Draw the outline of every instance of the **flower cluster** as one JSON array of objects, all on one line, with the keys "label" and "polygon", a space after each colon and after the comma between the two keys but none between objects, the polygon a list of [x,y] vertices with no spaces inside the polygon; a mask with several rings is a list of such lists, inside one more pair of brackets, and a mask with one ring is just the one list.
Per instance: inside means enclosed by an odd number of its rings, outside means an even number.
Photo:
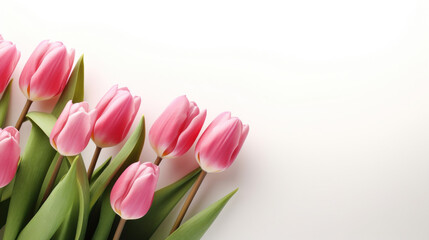
[{"label": "flower cluster", "polygon": [[[101,191],[109,191],[111,208],[121,219],[113,239],[119,239],[126,220],[138,219],[146,215],[152,204],[160,172],[161,160],[178,158],[188,152],[196,141],[195,158],[201,168],[199,176],[172,229],[172,233],[178,228],[199,186],[207,173],[221,172],[230,167],[236,158],[248,134],[249,127],[228,112],[222,113],[212,121],[197,140],[204,125],[207,114],[207,110],[200,110],[196,103],[188,100],[186,96],[180,96],[173,100],[151,126],[148,137],[156,156],[154,163],[139,161],[143,141],[139,149],[137,140],[132,151],[125,150],[117,156],[123,159],[120,164],[105,162],[99,169],[94,170],[101,150],[118,144],[125,140],[138,113],[142,98],[131,94],[128,88],[115,85],[104,95],[94,109],[90,109],[89,104],[69,97],[54,124],[49,125],[49,121],[43,122],[43,129],[46,133],[53,151],[57,153],[58,159],[52,159],[52,155],[46,154],[47,161],[52,161],[52,167],[48,169],[49,163],[40,171],[47,175],[45,184],[32,175],[25,176],[29,160],[24,156],[22,162],[22,174],[17,174],[20,157],[20,135],[19,130],[28,113],[32,102],[51,99],[62,94],[71,78],[75,53],[73,49],[68,50],[62,42],[53,42],[46,40],[39,44],[26,62],[19,79],[19,86],[27,101],[20,117],[14,127],[10,126],[0,130],[0,200],[8,197],[2,196],[2,189],[12,188],[12,201],[19,200],[20,187],[27,182],[34,184],[38,181],[37,189],[42,189],[41,201],[32,203],[38,196],[25,199],[27,206],[37,205],[36,213],[19,211],[11,204],[5,227],[4,240],[24,237],[34,224],[43,222],[39,213],[50,207],[55,201],[60,201],[54,192],[60,192],[62,184],[69,178],[58,176],[69,176],[77,161],[82,161],[79,155],[87,146],[91,138],[96,146],[94,155],[86,173],[85,181],[81,180],[90,190],[92,201],[96,186],[100,186]],[[0,93],[4,92],[10,81],[11,76],[20,58],[20,53],[14,44],[0,37]],[[60,223],[52,222],[40,236],[56,239],[61,234]],[[74,160],[63,163],[63,157]],[[80,234],[85,238],[85,226]],[[24,150],[30,152],[35,148],[29,147]],[[48,114],[49,120],[57,116]],[[29,141],[28,145],[44,144],[35,143]],[[65,173],[61,171],[62,167],[68,169]],[[98,226],[95,235],[101,231]],[[94,204],[101,202],[95,199]],[[90,216],[88,212],[84,220]],[[13,180],[16,174],[15,185]]]}]

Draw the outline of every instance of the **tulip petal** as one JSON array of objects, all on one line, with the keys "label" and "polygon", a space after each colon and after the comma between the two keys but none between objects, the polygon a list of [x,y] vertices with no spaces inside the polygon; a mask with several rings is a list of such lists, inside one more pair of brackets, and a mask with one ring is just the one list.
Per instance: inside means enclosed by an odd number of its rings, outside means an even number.
[{"label": "tulip petal", "polygon": [[140,163],[136,161],[136,163],[131,164],[120,176],[112,189],[110,197],[110,201],[112,206],[112,209],[119,215],[121,214],[120,210],[120,206],[123,199],[126,194],[129,190],[129,184],[135,176],[137,171],[138,171]]},{"label": "tulip petal", "polygon": [[57,147],[57,151],[64,156],[71,156],[76,155],[83,151],[89,142],[91,130],[90,120],[91,122],[90,116],[85,112],[77,112],[71,115],[70,115],[64,127],[58,135],[55,141]]},{"label": "tulip petal", "polygon": [[167,154],[163,153],[169,148],[171,144],[175,144],[180,133],[180,130],[186,121],[187,119],[187,113],[189,105],[189,102],[186,96],[180,96],[173,101],[164,111],[159,118],[155,121],[150,130],[149,135],[149,139],[153,149],[157,152],[158,156],[163,157]]},{"label": "tulip petal", "polygon": [[71,100],[69,100],[63,110],[56,122],[51,132],[50,137],[50,142],[52,146],[56,149],[57,149],[57,145],[56,145],[55,141],[58,135],[63,128],[67,121],[69,114],[70,110],[72,106],[73,105]]},{"label": "tulip petal", "polygon": [[3,139],[0,143],[0,152],[2,153],[0,156],[0,189],[10,183],[14,177],[16,172],[19,160],[20,153],[20,149],[19,144],[10,134],[8,139]]},{"label": "tulip petal", "polygon": [[204,111],[194,118],[192,120],[185,130],[181,133],[179,137],[176,145],[173,152],[172,152],[165,157],[169,158],[183,155],[184,154],[190,149],[198,136],[204,123],[206,116],[206,110],[204,110]]},{"label": "tulip petal", "polygon": [[105,109],[110,102],[116,94],[116,93],[118,90],[118,85],[114,85],[101,99],[97,105],[96,108],[98,111],[98,116],[102,115],[104,113]]},{"label": "tulip petal", "polygon": [[249,126],[247,125],[243,125],[242,133],[240,137],[240,141],[239,141],[238,145],[234,151],[231,157],[231,161],[234,161],[236,158],[248,134],[249,130]]}]

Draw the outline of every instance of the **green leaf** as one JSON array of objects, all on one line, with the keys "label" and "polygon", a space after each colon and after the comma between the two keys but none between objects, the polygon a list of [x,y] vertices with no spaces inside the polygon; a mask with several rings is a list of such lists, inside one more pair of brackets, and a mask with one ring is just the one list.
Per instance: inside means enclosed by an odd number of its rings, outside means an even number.
[{"label": "green leaf", "polygon": [[111,184],[108,189],[108,191],[105,191],[101,198],[102,202],[101,203],[101,207],[99,221],[97,225],[97,227],[94,234],[92,238],[94,240],[103,240],[108,239],[110,233],[116,216],[117,216],[115,212],[113,211],[111,207],[110,200]]},{"label": "green leaf", "polygon": [[86,171],[84,164],[81,157],[77,157],[74,161],[78,161],[77,165],[76,178],[76,182],[75,187],[77,191],[77,194],[75,194],[73,203],[71,208],[69,212],[66,216],[65,220],[55,235],[54,239],[59,240],[67,239],[84,240],[86,230],[89,213],[89,188]]},{"label": "green leaf", "polygon": [[9,199],[1,202],[0,203],[0,228],[2,228],[6,222],[6,218],[8,210],[9,204]]},{"label": "green leaf", "polygon": [[230,199],[239,189],[236,189],[221,199],[214,203],[204,210],[200,212],[187,221],[182,225],[165,240],[197,240],[201,239],[204,234],[208,229],[214,221],[226,204]]},{"label": "green leaf", "polygon": [[123,170],[132,163],[138,161],[143,147],[145,136],[145,130],[144,117],[142,117],[140,122],[138,126],[130,137],[117,155],[112,159],[110,163],[106,168],[95,181],[91,184],[90,189],[90,208],[92,208],[105,190],[111,181],[118,177]]},{"label": "green leaf", "polygon": [[92,175],[91,180],[91,182],[93,182],[97,179],[110,163],[112,158],[110,156],[107,160],[102,163],[102,165],[101,165],[96,169]]},{"label": "green leaf", "polygon": [[51,162],[56,153],[49,143],[49,139],[38,125],[30,118],[32,124],[32,128],[22,158],[19,169],[15,177],[15,183],[12,194],[9,209],[4,236],[3,240],[15,240],[18,234],[32,216],[40,189]]},{"label": "green leaf", "polygon": [[154,199],[151,207],[147,214],[142,218],[136,220],[128,221],[122,233],[122,237],[125,239],[149,239],[164,220],[191,187],[197,179],[201,169],[199,168],[191,172],[181,179],[174,183],[157,191],[154,196]]},{"label": "green leaf", "polygon": [[8,110],[10,98],[11,87],[13,79],[9,82],[9,83],[0,101],[0,127],[4,127],[5,122]]},{"label": "green leaf", "polygon": [[79,161],[77,156],[68,173],[63,179],[53,190],[45,202],[36,214],[20,233],[17,240],[46,239],[50,239],[55,233],[65,219],[73,204],[74,199],[77,192],[76,184],[78,175],[77,170],[79,163],[83,164],[82,161]]},{"label": "green leaf", "polygon": [[[39,209],[45,192],[51,178],[54,169],[57,162],[59,158],[59,154],[57,153],[54,157],[53,161],[52,161],[50,166],[45,177],[39,193],[39,194],[35,209]],[[56,179],[54,183],[54,188],[66,174],[69,170],[70,166],[68,161],[62,161],[62,163]]]},{"label": "green leaf", "polygon": [[59,99],[55,107],[51,113],[56,117],[58,117],[69,100],[73,100],[73,103],[80,102],[84,101],[84,59],[82,55],[78,60],[69,78],[68,82]]},{"label": "green leaf", "polygon": [[[16,178],[14,178],[8,185],[1,189],[1,195],[0,193],[1,199],[0,197],[0,202],[4,201],[10,198],[11,197]],[[19,170],[19,165],[18,168]]]}]

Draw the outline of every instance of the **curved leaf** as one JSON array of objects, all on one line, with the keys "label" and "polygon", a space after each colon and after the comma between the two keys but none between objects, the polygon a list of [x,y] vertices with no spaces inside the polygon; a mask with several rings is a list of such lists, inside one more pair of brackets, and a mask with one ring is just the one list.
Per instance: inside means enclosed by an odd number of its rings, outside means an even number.
[{"label": "curved leaf", "polygon": [[73,71],[69,78],[68,82],[52,112],[55,117],[58,117],[69,100],[73,100],[73,103],[80,102],[84,101],[84,62],[83,55],[81,55],[74,67]]},{"label": "curved leaf", "polygon": [[77,166],[79,163],[77,156],[69,171],[63,179],[53,190],[46,201],[35,215],[18,236],[18,240],[35,239],[50,239],[55,233],[65,219],[73,204],[74,197],[77,193],[77,188],[75,187],[77,180]]},{"label": "curved leaf", "polygon": [[199,240],[209,228],[231,197],[239,190],[236,189],[221,199],[211,205],[207,208],[191,218],[187,221],[168,237],[166,240]]},{"label": "curved leaf", "polygon": [[110,157],[105,161],[96,169],[95,169],[94,173],[93,173],[91,178],[91,182],[93,182],[97,179],[110,163],[112,158],[113,157]]},{"label": "curved leaf", "polygon": [[110,202],[110,193],[111,187],[109,187],[109,191],[105,191],[101,199],[102,200],[101,205],[100,215],[98,224],[94,234],[92,238],[94,240],[103,240],[108,239],[110,233],[116,216],[117,216],[115,212],[112,210]]},{"label": "curved leaf", "polygon": [[90,189],[90,208],[92,208],[105,190],[111,181],[119,176],[120,173],[128,166],[132,163],[138,161],[140,155],[143,147],[145,136],[145,129],[144,116],[142,116],[141,120],[138,126],[130,137],[117,155],[112,159],[110,163],[106,168],[95,181],[91,184]]},{"label": "curved leaf", "polygon": [[32,120],[32,127],[28,141],[23,154],[19,169],[15,177],[15,183],[11,198],[4,236],[3,240],[15,240],[20,231],[32,216],[37,199],[39,191],[52,160],[56,152],[51,146],[49,142],[49,139],[38,125]]},{"label": "curved leaf", "polygon": [[2,97],[0,101],[0,127],[4,127],[9,105],[11,88],[12,83],[13,79],[9,82],[9,83],[5,91],[4,92]]},{"label": "curved leaf", "polygon": [[152,205],[147,214],[142,218],[127,222],[122,233],[122,237],[125,239],[149,239],[159,226],[192,186],[197,179],[200,172],[201,172],[201,168],[197,168],[181,179],[170,185],[159,190],[155,193]]}]

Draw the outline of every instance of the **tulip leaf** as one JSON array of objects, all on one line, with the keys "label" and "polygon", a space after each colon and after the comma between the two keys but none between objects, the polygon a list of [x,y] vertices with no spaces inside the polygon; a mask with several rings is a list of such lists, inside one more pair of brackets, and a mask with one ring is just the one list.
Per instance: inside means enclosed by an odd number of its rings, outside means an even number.
[{"label": "tulip leaf", "polygon": [[[39,193],[38,199],[36,205],[36,209],[40,208],[41,202],[51,177],[56,164],[59,158],[59,154],[57,153],[53,159],[47,173],[45,177]],[[54,183],[55,187],[60,181],[65,174],[66,174],[70,167],[68,161],[62,161],[62,163],[56,179]]]},{"label": "tulip leaf", "polygon": [[108,239],[111,232],[114,221],[117,216],[115,212],[112,209],[110,202],[110,194],[112,187],[110,184],[107,192],[107,189],[103,194],[101,198],[101,207],[99,221],[97,225],[97,227],[94,234],[92,238],[92,240],[101,240]]},{"label": "tulip leaf", "polygon": [[15,182],[10,202],[5,230],[3,240],[15,240],[18,234],[30,219],[34,211],[40,189],[52,160],[56,153],[49,143],[49,139],[38,125],[40,122],[36,123],[32,118],[29,118],[32,123],[32,127],[30,133],[27,143],[23,153],[18,172],[15,177]]},{"label": "tulip leaf", "polygon": [[67,215],[65,220],[59,229],[56,233],[54,239],[59,240],[72,239],[79,240],[84,239],[89,215],[89,186],[85,166],[80,156],[73,161],[78,161],[77,165],[76,178],[76,186],[77,194],[75,194],[73,203],[68,214]]},{"label": "tulip leaf", "polygon": [[143,147],[145,136],[145,128],[144,117],[142,117],[139,124],[117,155],[112,159],[110,163],[106,168],[95,181],[91,184],[90,189],[90,208],[92,208],[103,193],[112,180],[118,178],[121,172],[132,163],[138,161]]},{"label": "tulip leaf", "polygon": [[48,113],[38,112],[31,112],[27,114],[27,118],[31,120],[32,120],[32,122],[36,123],[39,128],[43,131],[48,138],[49,138],[51,132],[57,120],[57,118],[53,115]]},{"label": "tulip leaf", "polygon": [[82,102],[84,99],[84,59],[82,55],[78,60],[74,67],[74,68],[69,78],[68,82],[52,112],[54,116],[58,117],[69,100],[72,100],[73,103]]},{"label": "tulip leaf", "polygon": [[110,163],[110,162],[112,158],[110,157],[105,161],[96,169],[95,169],[94,173],[93,173],[91,178],[91,182],[93,182],[97,179]]},{"label": "tulip leaf", "polygon": [[192,186],[197,179],[201,169],[199,168],[194,170],[176,182],[168,186],[156,191],[151,208],[144,217],[136,220],[128,221],[122,233],[122,237],[125,239],[150,239],[159,226],[178,203]]},{"label": "tulip leaf", "polygon": [[9,105],[11,88],[12,82],[14,80],[11,80],[8,85],[5,91],[4,92],[2,97],[0,101],[0,127],[4,127]]},{"label": "tulip leaf", "polygon": [[9,204],[9,199],[1,202],[0,203],[0,228],[2,228],[6,222],[6,220]]},{"label": "tulip leaf", "polygon": [[[10,198],[12,194],[13,189],[15,181],[16,178],[14,178],[9,184],[1,189],[0,188],[1,192],[0,196],[0,202],[4,201]],[[19,165],[17,170],[18,171],[19,169]]]},{"label": "tulip leaf", "polygon": [[211,205],[191,218],[182,225],[165,240],[197,240],[201,239],[204,234],[208,229],[214,221],[224,207],[230,199],[239,189],[236,189],[221,199]]},{"label": "tulip leaf", "polygon": [[44,239],[50,239],[55,233],[67,217],[70,210],[72,208],[75,197],[78,193],[78,188],[76,188],[79,173],[78,168],[84,168],[83,163],[77,156],[69,170],[69,171],[62,180],[52,191],[48,198],[28,224],[24,228],[19,235],[17,239],[19,240]]}]

